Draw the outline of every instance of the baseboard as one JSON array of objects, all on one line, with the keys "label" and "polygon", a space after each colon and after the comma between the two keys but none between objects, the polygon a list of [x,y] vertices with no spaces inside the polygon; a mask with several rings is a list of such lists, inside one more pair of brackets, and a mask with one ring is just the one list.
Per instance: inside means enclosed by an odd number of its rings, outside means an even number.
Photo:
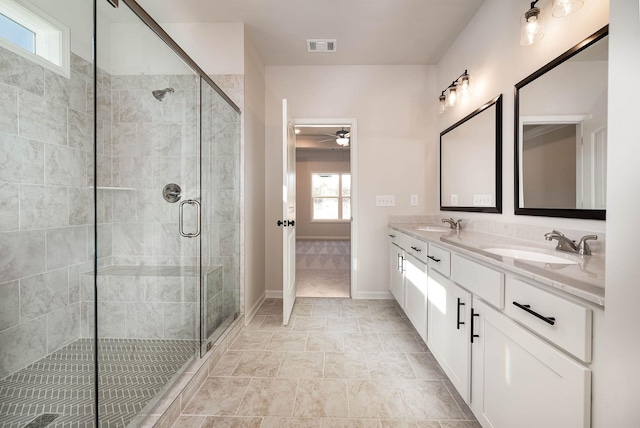
[{"label": "baseboard", "polygon": [[266,292],[263,292],[259,299],[256,302],[249,310],[245,312],[245,325],[248,325],[251,321],[264,301],[266,297]]},{"label": "baseboard", "polygon": [[350,240],[350,236],[296,236],[296,240],[310,240],[321,241],[325,240],[332,241],[346,241]]},{"label": "baseboard", "polygon": [[266,298],[282,299],[283,297],[283,291],[281,290],[266,290]]},{"label": "baseboard", "polygon": [[370,299],[385,300],[394,299],[394,298],[390,291],[358,291],[356,299]]}]

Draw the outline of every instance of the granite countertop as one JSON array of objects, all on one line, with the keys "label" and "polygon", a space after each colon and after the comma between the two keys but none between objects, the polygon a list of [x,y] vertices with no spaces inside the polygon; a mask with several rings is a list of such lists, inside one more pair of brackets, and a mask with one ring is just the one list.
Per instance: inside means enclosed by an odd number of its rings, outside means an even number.
[{"label": "granite countertop", "polygon": [[[471,256],[480,261],[534,280],[601,306],[605,305],[605,256],[601,254],[594,254],[590,256],[582,256],[556,251],[544,240],[540,243],[467,230],[438,232],[416,230],[426,224],[400,223],[389,223],[390,227],[426,241],[436,243],[441,246],[455,251],[461,254]],[[559,264],[527,261],[504,256],[495,255],[482,250],[493,247],[519,249],[528,249],[535,248],[539,251],[560,257],[571,258],[580,262],[576,264]],[[443,225],[431,225],[441,227]]]}]

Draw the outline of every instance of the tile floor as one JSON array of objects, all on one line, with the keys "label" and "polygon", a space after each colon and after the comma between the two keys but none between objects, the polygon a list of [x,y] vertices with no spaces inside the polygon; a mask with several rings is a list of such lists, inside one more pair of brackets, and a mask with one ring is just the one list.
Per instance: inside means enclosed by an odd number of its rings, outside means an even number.
[{"label": "tile floor", "polygon": [[282,301],[268,298],[249,325],[245,327],[213,369],[202,387],[185,407],[173,427],[378,427],[476,428],[480,427],[435,360],[395,302],[388,300],[355,300],[340,298],[298,298],[290,326],[281,326]]}]

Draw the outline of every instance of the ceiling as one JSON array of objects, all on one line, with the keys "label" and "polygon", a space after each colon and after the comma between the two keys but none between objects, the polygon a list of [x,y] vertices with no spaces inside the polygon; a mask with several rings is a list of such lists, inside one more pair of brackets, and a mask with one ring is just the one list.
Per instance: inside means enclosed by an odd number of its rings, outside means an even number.
[{"label": "ceiling", "polygon": [[[241,0],[137,0],[159,23],[245,23],[245,29],[256,46],[266,66],[285,65],[436,65],[443,55],[485,0]],[[306,38],[337,38],[337,53],[306,53]]]},{"label": "ceiling", "polygon": [[296,148],[298,153],[313,153],[322,152],[327,150],[336,151],[349,151],[349,147],[342,147],[337,144],[335,138],[336,132],[343,129],[347,131],[351,130],[349,126],[339,126],[323,125],[321,126],[296,126]]}]

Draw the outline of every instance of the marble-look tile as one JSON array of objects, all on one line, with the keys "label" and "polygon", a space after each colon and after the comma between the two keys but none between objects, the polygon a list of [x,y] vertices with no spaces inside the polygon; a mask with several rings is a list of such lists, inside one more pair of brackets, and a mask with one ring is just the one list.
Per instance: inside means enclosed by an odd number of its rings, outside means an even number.
[{"label": "marble-look tile", "polygon": [[94,203],[93,190],[92,188],[84,187],[70,187],[68,190],[69,205],[68,222],[69,225],[77,225],[90,224],[94,222],[93,213],[94,213],[93,208]]},{"label": "marble-look tile", "polygon": [[0,231],[15,231],[19,229],[19,188],[18,184],[4,183],[0,189]]},{"label": "marble-look tile", "polygon": [[472,412],[466,403],[450,380],[447,377],[443,382],[445,386],[450,393],[460,409],[467,420],[476,420]]},{"label": "marble-look tile", "polygon": [[55,102],[82,112],[87,112],[87,78],[76,71],[71,70],[70,79],[62,76],[55,72],[45,69],[45,99]]},{"label": "marble-look tile", "polygon": [[320,352],[285,352],[277,376],[283,378],[323,378],[323,371],[324,353]]},{"label": "marble-look tile", "polygon": [[137,192],[134,190],[119,190],[111,193],[112,195],[112,217],[114,222],[130,222],[137,221]]},{"label": "marble-look tile", "polygon": [[360,331],[364,333],[383,332],[391,332],[395,331],[392,325],[389,321],[389,318],[383,317],[359,317],[358,320]]},{"label": "marble-look tile", "polygon": [[237,416],[275,416],[288,417],[292,416],[294,404],[294,400],[291,400],[292,391],[296,390],[298,384],[298,380],[292,379],[268,378],[252,378],[245,395],[237,411]]},{"label": "marble-look tile", "polygon": [[366,358],[364,353],[356,352],[325,352],[324,373],[324,378],[369,379],[370,377]]},{"label": "marble-look tile", "polygon": [[126,303],[126,338],[139,338],[158,339],[163,338],[164,333],[163,330],[164,306],[162,303]]},{"label": "marble-look tile", "polygon": [[46,315],[47,329],[47,353],[51,353],[72,342],[80,337],[80,303],[76,303],[50,313]]},{"label": "marble-look tile", "polygon": [[341,305],[331,305],[333,306],[325,305],[314,305],[313,309],[312,316],[317,317],[341,317]]},{"label": "marble-look tile", "polygon": [[380,333],[380,340],[382,341],[383,347],[386,352],[419,352],[423,350],[415,335],[412,333]]},{"label": "marble-look tile", "polygon": [[69,303],[80,302],[82,293],[81,290],[81,282],[83,277],[87,277],[86,281],[93,282],[93,275],[81,275],[93,271],[93,262],[86,262],[86,263],[75,265],[69,266],[68,270],[69,272]]},{"label": "marble-look tile", "polygon": [[344,341],[342,333],[338,332],[313,332],[315,333],[310,333],[307,340],[306,351],[340,352],[345,351]]},{"label": "marble-look tile", "polygon": [[88,261],[88,247],[87,230],[86,226],[73,226],[69,227],[55,228],[46,230],[46,245],[47,269],[51,270]]},{"label": "marble-look tile", "polygon": [[418,379],[429,380],[442,380],[447,379],[447,377],[442,370],[438,363],[430,352],[426,352],[424,353],[407,353],[406,355]]},{"label": "marble-look tile", "polygon": [[397,317],[390,317],[388,319],[393,328],[394,332],[415,332],[415,329],[411,323],[407,318]]},{"label": "marble-look tile", "polygon": [[380,421],[373,419],[359,419],[352,418],[348,419],[322,419],[322,428],[380,428]]},{"label": "marble-look tile", "polygon": [[30,229],[66,226],[69,222],[69,201],[66,187],[25,185],[20,185],[20,214],[21,230]]},{"label": "marble-look tile", "polygon": [[259,427],[264,428],[321,428],[322,419],[316,418],[270,418],[268,417],[263,419],[262,425]]},{"label": "marble-look tile", "polygon": [[20,279],[20,310],[22,322],[36,318],[68,305],[68,269],[59,269],[61,270],[47,272],[42,274]]},{"label": "marble-look tile", "polygon": [[250,382],[250,378],[226,378],[215,377],[207,379],[182,412],[186,414],[197,415],[206,415],[235,416],[241,401],[246,392]]},{"label": "marble-look tile", "polygon": [[368,305],[364,306],[342,305],[341,309],[341,313],[343,317],[356,317],[360,318],[363,317],[367,318],[372,316]]},{"label": "marble-look tile", "polygon": [[21,56],[4,48],[0,47],[0,82],[19,88],[23,90],[40,96],[44,96],[44,68]]},{"label": "marble-look tile", "polygon": [[93,63],[87,60],[72,52],[70,56],[70,69],[76,71],[85,77],[93,79]]},{"label": "marble-look tile", "polygon": [[406,411],[407,418],[433,419],[463,419],[464,417],[451,395],[443,383],[439,381],[409,380],[396,380],[395,384],[400,395]]},{"label": "marble-look tile", "polygon": [[278,315],[282,316],[283,309],[281,305],[263,305],[257,310],[256,315]]},{"label": "marble-look tile", "polygon": [[304,351],[306,346],[307,338],[307,332],[274,331],[270,340],[266,348],[270,350],[295,351]]},{"label": "marble-look tile", "polygon": [[232,374],[233,376],[246,377],[275,377],[277,374],[282,362],[283,352],[261,351],[245,351],[238,362]]},{"label": "marble-look tile", "polygon": [[288,331],[293,329],[293,323],[291,322],[287,325],[283,325],[282,320],[282,316],[261,316],[261,322],[257,328],[259,330],[286,330]]},{"label": "marble-look tile", "polygon": [[133,255],[143,255],[144,241],[144,230],[141,223],[117,223],[113,225],[113,255],[124,255],[128,256]]},{"label": "marble-look tile", "polygon": [[18,135],[18,92],[16,88],[0,83],[0,129],[5,133],[14,135]]},{"label": "marble-look tile", "polygon": [[60,145],[67,145],[68,140],[67,127],[67,110],[65,107],[46,100],[40,96],[36,96],[25,92],[19,92],[19,107],[18,111],[19,117],[19,134],[23,137],[39,141]]},{"label": "marble-look tile", "polygon": [[145,157],[114,157],[112,161],[112,173],[114,186],[133,188],[152,188],[152,183],[153,172],[152,165],[152,159]]},{"label": "marble-look tile", "polygon": [[[183,254],[196,254],[195,241],[191,240],[184,240],[178,232],[179,226],[175,223],[161,223],[159,231],[159,242],[157,248],[157,254],[163,256],[179,256]],[[184,229],[186,231],[196,231],[196,225],[190,228],[185,222]],[[192,248],[193,252],[189,252],[189,248]]]},{"label": "marble-look tile", "polygon": [[[258,417],[207,417],[203,424],[199,428],[264,428],[263,419]],[[188,425],[174,425],[177,427],[188,427]]]},{"label": "marble-look tile", "polygon": [[327,317],[327,331],[353,332],[354,333],[360,332],[359,324],[357,318],[353,317],[338,317],[340,318],[332,317]]},{"label": "marble-look tile", "polygon": [[18,325],[20,318],[19,307],[19,284],[17,280],[0,284],[0,331]]},{"label": "marble-look tile", "polygon": [[381,352],[383,349],[378,334],[374,333],[343,333],[345,351],[360,352]]},{"label": "marble-look tile", "polygon": [[305,316],[309,317],[312,315],[313,305],[308,305],[300,304],[296,303],[293,308],[292,312],[292,316]]},{"label": "marble-look tile", "polygon": [[183,289],[182,282],[180,277],[155,277],[148,277],[143,283],[144,300],[150,302],[183,302]]},{"label": "marble-look tile", "polygon": [[193,340],[196,338],[196,321],[197,307],[195,303],[187,302],[182,303],[164,303],[164,318],[163,320],[164,330],[163,339]]},{"label": "marble-look tile", "polygon": [[447,421],[443,420],[441,421],[440,422],[441,428],[481,428],[481,425],[476,421]]},{"label": "marble-look tile", "polygon": [[240,197],[237,191],[215,190],[213,198],[219,202],[214,206],[213,221],[220,223],[236,223],[240,221]]},{"label": "marble-look tile", "polygon": [[[110,187],[114,186],[112,174],[112,157],[100,154],[97,154],[98,169],[95,172],[97,180],[97,185],[103,187]],[[88,186],[93,186],[94,182],[94,163],[93,156],[89,155],[87,161],[88,178],[87,179]]]},{"label": "marble-look tile", "polygon": [[217,185],[222,189],[229,189],[233,190],[239,188],[240,175],[239,172],[240,166],[238,157],[217,157],[215,160],[215,167],[217,178]]},{"label": "marble-look tile", "polygon": [[312,331],[316,332],[321,331],[326,331],[327,318],[323,317],[301,316],[296,316],[293,325],[293,330],[298,331]]},{"label": "marble-look tile", "polygon": [[[202,416],[180,415],[176,420],[172,426],[182,428],[201,428],[205,422],[206,416]],[[217,425],[211,424],[210,427],[214,427]]]},{"label": "marble-look tile", "polygon": [[[112,256],[112,224],[100,224],[97,229],[98,235],[98,257],[102,259]],[[90,224],[88,227],[89,232],[88,241],[89,255],[89,259],[93,259],[93,252],[95,247],[94,242],[93,232],[93,228]]]},{"label": "marble-look tile", "polygon": [[243,351],[226,351],[222,356],[218,362],[211,368],[210,372],[210,376],[214,377],[225,376],[231,376],[233,372],[238,364],[242,355],[243,355]]},{"label": "marble-look tile", "polygon": [[266,350],[272,335],[272,332],[266,331],[242,331],[232,343],[230,344],[229,349],[234,350]]},{"label": "marble-look tile", "polygon": [[52,185],[83,187],[87,185],[87,152],[77,149],[50,144],[45,144],[45,184]]},{"label": "marble-look tile", "polygon": [[2,331],[0,331],[0,347],[3,351],[0,355],[0,378],[4,378],[17,371],[23,368],[31,362],[38,360],[46,355],[46,324],[45,317],[41,317],[36,319]]},{"label": "marble-look tile", "polygon": [[42,143],[15,136],[8,135],[0,131],[0,181],[16,183],[39,184],[44,184],[44,144]]},{"label": "marble-look tile", "polygon": [[86,113],[77,111],[73,109],[68,109],[68,146],[91,152],[93,151],[94,129],[93,130],[94,119],[93,115]]},{"label": "marble-look tile", "polygon": [[370,418],[382,418],[386,419],[397,418],[404,418],[405,414],[403,404],[399,394],[395,387],[390,387],[389,382],[381,380],[348,380],[349,405],[351,417]]},{"label": "marble-look tile", "polygon": [[112,125],[111,129],[112,131],[112,155],[115,157],[119,156],[122,157],[126,157],[141,156],[145,154],[137,143],[136,134],[137,129],[135,123],[122,123],[115,121]]},{"label": "marble-look tile", "polygon": [[343,379],[300,379],[295,399],[294,416],[303,417],[328,417],[337,418],[349,416],[347,393],[347,381]]},{"label": "marble-look tile", "polygon": [[366,356],[370,374],[372,379],[415,379],[415,374],[405,354],[398,352],[381,352],[379,353],[368,353]]},{"label": "marble-look tile", "polygon": [[[126,303],[118,302],[98,302],[98,333],[100,337],[107,338],[122,338],[123,334],[127,338],[141,338],[136,336],[130,336],[127,328],[129,319],[128,317],[127,305]],[[87,315],[91,317],[93,323],[93,307],[84,307],[89,311]]]},{"label": "marble-look tile", "polygon": [[45,271],[45,230],[35,230],[33,231],[9,232],[0,232],[0,278],[7,281],[13,280],[43,272]]},{"label": "marble-look tile", "polygon": [[437,421],[413,420],[381,420],[381,428],[441,428],[441,424]]}]

